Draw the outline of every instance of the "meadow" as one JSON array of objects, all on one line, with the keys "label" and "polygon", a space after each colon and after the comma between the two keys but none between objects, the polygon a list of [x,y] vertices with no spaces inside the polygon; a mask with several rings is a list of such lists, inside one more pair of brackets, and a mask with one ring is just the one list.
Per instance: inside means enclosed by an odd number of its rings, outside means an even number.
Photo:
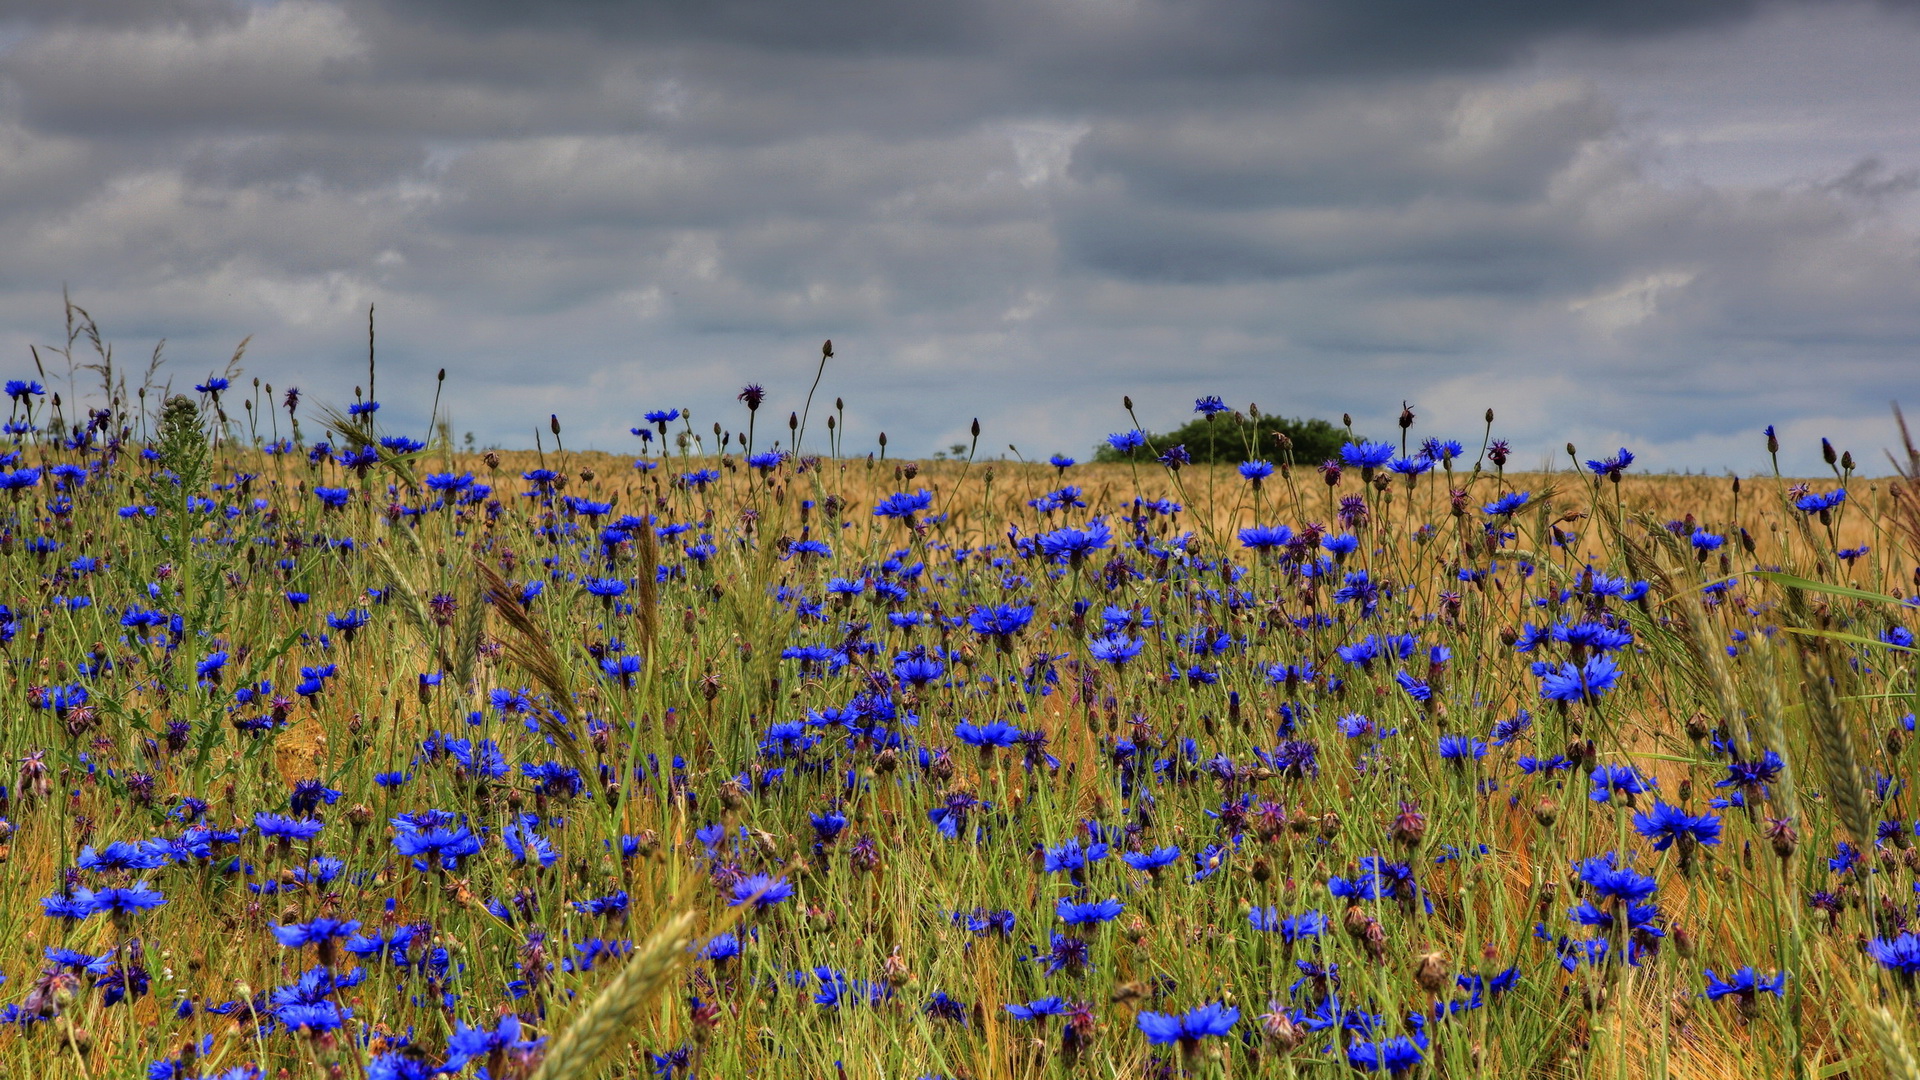
[{"label": "meadow", "polygon": [[[1511,472],[1499,431],[1399,430],[1347,442],[1333,465],[1256,445],[1247,465],[1191,465],[1114,409],[1121,463],[1027,462],[975,444],[955,461],[899,461],[822,423],[767,415],[753,386],[720,417],[637,406],[632,454],[569,452],[558,418],[538,452],[475,454],[387,429],[370,395],[335,413],[234,378],[180,393],[59,406],[37,379],[14,380],[1,501],[0,1071],[10,1076],[719,1078],[1318,1077],[1886,1077],[1915,1080],[1916,852],[1912,793],[1920,504],[1905,481],[1857,475],[1851,450],[1822,478],[1643,476],[1624,449],[1575,447],[1556,471]],[[1251,431],[1246,413],[1204,399],[1207,423]]]}]

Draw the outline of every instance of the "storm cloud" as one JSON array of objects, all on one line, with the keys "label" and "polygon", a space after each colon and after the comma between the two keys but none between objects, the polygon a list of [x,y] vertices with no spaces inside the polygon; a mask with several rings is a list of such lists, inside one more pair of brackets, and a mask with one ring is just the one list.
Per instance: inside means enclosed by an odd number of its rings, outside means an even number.
[{"label": "storm cloud", "polygon": [[1127,421],[1118,399],[1130,392],[1152,425],[1174,426],[1202,393],[1284,414],[1339,416],[1378,433],[1409,400],[1431,433],[1474,436],[1488,406],[1529,462],[1581,447],[1632,446],[1656,467],[1752,470],[1765,462],[1758,429],[1778,424],[1796,469],[1814,468],[1821,434],[1875,462],[1892,437],[1886,403],[1920,390],[1920,120],[1920,20],[1908,7],[1718,3],[1470,4],[1245,0],[969,0],[954,3],[604,2],[15,0],[0,7],[0,352],[24,370],[28,345],[58,340],[63,285],[130,355],[163,337],[177,383],[204,376],[250,334],[249,374],[338,400],[363,376],[366,307],[379,305],[382,418],[422,426],[436,368],[447,367],[454,426],[487,442],[526,444],[548,411],[563,417],[571,444],[620,449],[644,409],[689,406],[699,426],[740,426],[739,385],[762,382],[782,415],[804,397],[822,338],[836,341],[822,395],[846,397],[850,449],[886,430],[896,451],[921,454],[954,441],[978,415],[991,451],[1078,452]]}]

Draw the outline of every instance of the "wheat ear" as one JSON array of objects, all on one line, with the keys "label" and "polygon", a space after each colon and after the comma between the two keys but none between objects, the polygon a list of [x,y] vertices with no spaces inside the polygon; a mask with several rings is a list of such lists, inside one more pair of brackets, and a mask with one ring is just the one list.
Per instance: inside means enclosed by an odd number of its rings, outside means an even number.
[{"label": "wheat ear", "polygon": [[1920,1062],[1907,1042],[1898,1020],[1893,1013],[1884,1007],[1866,1009],[1867,1016],[1886,1063],[1889,1076],[1894,1080],[1920,1080]]},{"label": "wheat ear", "polygon": [[666,984],[694,941],[695,912],[681,912],[655,931],[640,947],[584,1013],[577,1017],[551,1046],[533,1080],[584,1080],[615,1037],[629,1028],[637,1011]]}]

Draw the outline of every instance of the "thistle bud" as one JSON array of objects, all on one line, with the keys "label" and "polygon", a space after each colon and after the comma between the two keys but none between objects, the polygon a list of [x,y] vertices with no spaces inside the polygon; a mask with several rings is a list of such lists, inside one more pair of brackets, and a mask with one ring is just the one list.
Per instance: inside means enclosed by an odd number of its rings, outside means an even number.
[{"label": "thistle bud", "polygon": [[1416,984],[1429,994],[1438,994],[1449,981],[1444,954],[1437,950],[1426,953],[1417,959],[1414,976]]},{"label": "thistle bud", "polygon": [[1488,408],[1485,412],[1485,422],[1490,425],[1494,422],[1495,416],[1493,408]]},{"label": "thistle bud", "polygon": [[1552,827],[1557,820],[1558,812],[1558,804],[1550,797],[1544,795],[1534,804],[1533,814],[1537,822],[1543,827]]}]

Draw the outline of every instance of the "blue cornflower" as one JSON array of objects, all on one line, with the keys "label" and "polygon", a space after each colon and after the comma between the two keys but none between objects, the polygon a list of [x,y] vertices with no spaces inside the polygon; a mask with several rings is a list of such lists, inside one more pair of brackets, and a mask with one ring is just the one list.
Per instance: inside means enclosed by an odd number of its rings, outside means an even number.
[{"label": "blue cornflower", "polygon": [[1488,750],[1487,742],[1464,735],[1453,734],[1441,736],[1438,742],[1438,753],[1442,760],[1458,764],[1464,764],[1484,757]]},{"label": "blue cornflower", "polygon": [[1069,527],[1041,534],[1036,538],[1043,554],[1050,560],[1077,565],[1095,552],[1107,548],[1111,541],[1111,532],[1102,520],[1096,519],[1085,529]]},{"label": "blue cornflower", "polygon": [[1530,492],[1509,492],[1482,507],[1484,513],[1494,516],[1510,516],[1525,507],[1530,499]]},{"label": "blue cornflower", "polygon": [[1024,734],[1020,729],[1002,720],[995,720],[983,725],[978,725],[966,720],[954,726],[954,736],[961,741],[984,750],[1014,746],[1022,741]]},{"label": "blue cornflower", "polygon": [[751,901],[757,908],[764,909],[789,899],[793,893],[792,885],[783,877],[778,878],[762,873],[743,878],[734,885],[729,906],[740,906]]},{"label": "blue cornflower", "polygon": [[1704,970],[1707,987],[1704,996],[1711,1000],[1717,1000],[1730,995],[1739,997],[1744,1005],[1750,1005],[1759,993],[1766,992],[1778,996],[1782,994],[1787,976],[1786,972],[1778,972],[1770,978],[1760,976],[1753,967],[1748,966],[1738,969],[1723,980],[1710,968]]},{"label": "blue cornflower", "polygon": [[1094,659],[1111,664],[1117,668],[1121,667],[1140,653],[1144,645],[1144,641],[1127,637],[1120,633],[1111,633],[1091,638],[1088,643],[1089,651]]},{"label": "blue cornflower", "polygon": [[1400,1075],[1413,1069],[1422,1063],[1425,1037],[1419,1036],[1420,1041],[1402,1036],[1376,1041],[1356,1041],[1348,1046],[1346,1054],[1349,1066],[1362,1072],[1384,1072],[1392,1076]]},{"label": "blue cornflower", "polygon": [[1722,824],[1719,816],[1708,813],[1689,815],[1684,809],[1657,800],[1652,810],[1635,814],[1633,822],[1635,829],[1643,836],[1654,841],[1655,850],[1666,850],[1678,839],[1706,845],[1720,844]]},{"label": "blue cornflower", "polygon": [[1257,487],[1264,480],[1272,475],[1275,469],[1272,463],[1262,460],[1250,460],[1239,464],[1238,471],[1242,477],[1252,482]]},{"label": "blue cornflower", "polygon": [[1343,444],[1340,450],[1341,462],[1348,467],[1369,470],[1387,465],[1395,457],[1395,449],[1390,443],[1358,441]]},{"label": "blue cornflower", "polygon": [[1595,703],[1618,682],[1621,673],[1618,666],[1608,655],[1597,655],[1588,658],[1582,665],[1565,663],[1556,668],[1549,665],[1538,665],[1535,670],[1543,677],[1540,693],[1543,700]]},{"label": "blue cornflower", "polygon": [[392,819],[397,831],[392,842],[398,852],[411,859],[416,869],[425,872],[433,870],[458,871],[461,859],[481,851],[482,841],[468,827],[456,825],[439,825],[424,827],[413,820],[403,817]]},{"label": "blue cornflower", "polygon": [[1143,1012],[1137,1018],[1137,1025],[1152,1044],[1180,1043],[1186,1050],[1195,1047],[1201,1038],[1212,1036],[1225,1037],[1239,1019],[1239,1010],[1219,1001],[1194,1008],[1183,1015]]},{"label": "blue cornflower", "polygon": [[150,884],[145,882],[137,882],[131,885],[94,890],[80,889],[74,893],[75,902],[83,902],[91,912],[108,912],[116,915],[129,914],[158,907],[166,902],[164,896]]},{"label": "blue cornflower", "polygon": [[906,519],[910,520],[917,513],[927,510],[931,505],[933,496],[930,491],[922,490],[912,494],[897,493],[880,500],[873,509],[873,516]]},{"label": "blue cornflower", "polygon": [[443,1071],[450,1073],[458,1073],[471,1061],[484,1060],[496,1052],[523,1052],[539,1046],[545,1040],[521,1040],[521,1023],[516,1015],[509,1013],[502,1016],[494,1030],[470,1027],[456,1021],[454,1033],[448,1038],[448,1059]]},{"label": "blue cornflower", "polygon": [[1911,976],[1920,971],[1920,937],[1912,933],[1903,933],[1892,939],[1877,938],[1867,942],[1866,951],[1870,957],[1883,966],[1902,975]]},{"label": "blue cornflower", "polygon": [[902,683],[917,686],[923,686],[940,678],[946,670],[943,662],[921,648],[914,651],[898,654],[895,659],[894,670],[895,677]]},{"label": "blue cornflower", "polygon": [[526,823],[510,823],[501,830],[501,839],[516,862],[523,864],[533,861],[543,868],[551,865],[559,858],[559,854],[547,839],[533,831]]},{"label": "blue cornflower", "polygon": [[1230,411],[1230,407],[1225,404],[1219,395],[1209,395],[1196,400],[1194,411],[1202,414],[1209,418],[1219,413]]},{"label": "blue cornflower", "polygon": [[1130,455],[1135,451],[1146,446],[1146,435],[1137,429],[1122,433],[1110,434],[1106,440],[1109,446],[1115,451],[1124,455]]},{"label": "blue cornflower", "polygon": [[1840,506],[1847,499],[1847,492],[1843,487],[1827,494],[1809,494],[1798,499],[1795,503],[1796,508],[1808,515],[1824,513]]},{"label": "blue cornflower", "polygon": [[323,827],[323,821],[291,818],[271,814],[255,813],[254,824],[262,836],[288,842],[296,840],[305,841],[317,836]]},{"label": "blue cornflower", "polygon": [[1238,535],[1241,545],[1245,548],[1263,552],[1285,547],[1294,541],[1294,531],[1286,525],[1270,526],[1255,526],[1238,531]]},{"label": "blue cornflower", "polygon": [[1638,795],[1654,789],[1657,785],[1656,780],[1642,773],[1635,767],[1628,765],[1601,765],[1594,768],[1590,776],[1591,783],[1590,800],[1597,802],[1608,802],[1613,794]]},{"label": "blue cornflower", "polygon": [[351,936],[358,931],[361,922],[322,917],[318,917],[306,923],[278,924],[270,925],[269,929],[276,940],[284,947],[297,949],[312,945],[321,945],[332,940]]},{"label": "blue cornflower", "polygon": [[1043,1019],[1048,1016],[1063,1015],[1071,1010],[1071,1006],[1060,997],[1053,996],[1021,1004],[1008,1004],[1003,1007],[1014,1019],[1030,1021]]},{"label": "blue cornflower", "polygon": [[1162,869],[1181,859],[1182,851],[1177,845],[1140,852],[1130,852],[1122,855],[1122,861],[1133,869],[1156,874]]},{"label": "blue cornflower", "polygon": [[1047,849],[1044,855],[1043,865],[1046,873],[1066,872],[1076,875],[1091,863],[1099,861],[1107,855],[1109,848],[1105,843],[1096,843],[1084,847],[1077,839],[1070,839],[1056,847]]},{"label": "blue cornflower", "polygon": [[989,636],[998,638],[1004,646],[1010,643],[1011,637],[1025,629],[1032,619],[1035,610],[1029,605],[994,604],[975,608],[968,616],[968,625],[976,633],[984,637]]},{"label": "blue cornflower", "polygon": [[1657,891],[1658,883],[1653,877],[1642,874],[1623,864],[1615,851],[1575,862],[1574,867],[1581,880],[1598,896],[1618,898],[1631,904],[1643,903]]},{"label": "blue cornflower", "polygon": [[1256,907],[1250,910],[1248,917],[1250,926],[1257,931],[1278,933],[1284,941],[1291,943],[1305,938],[1323,936],[1329,925],[1324,914],[1317,910],[1309,910],[1298,915],[1282,916],[1275,907]]},{"label": "blue cornflower", "polygon": [[1622,472],[1632,465],[1636,456],[1625,448],[1621,448],[1617,454],[1603,460],[1588,459],[1585,466],[1597,476],[1601,476],[1617,483]]},{"label": "blue cornflower", "polygon": [[1057,903],[1056,912],[1060,919],[1071,926],[1106,922],[1115,919],[1124,909],[1124,903],[1117,899],[1087,902],[1077,902],[1063,897]]}]

